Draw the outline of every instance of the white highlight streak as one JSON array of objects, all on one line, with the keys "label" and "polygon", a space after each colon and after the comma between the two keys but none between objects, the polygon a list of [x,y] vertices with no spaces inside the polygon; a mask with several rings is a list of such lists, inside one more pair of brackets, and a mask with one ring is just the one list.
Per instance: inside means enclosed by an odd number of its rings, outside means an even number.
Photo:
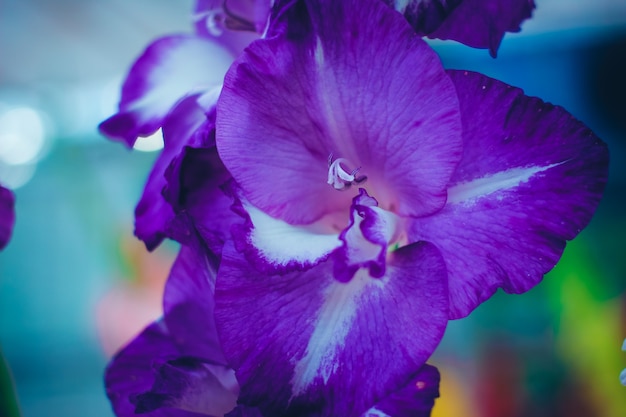
[{"label": "white highlight streak", "polygon": [[379,410],[374,407],[372,407],[364,413],[362,417],[390,417],[389,415]]},{"label": "white highlight streak", "polygon": [[534,166],[522,168],[514,168],[499,172],[488,176],[463,183],[458,184],[448,189],[448,204],[468,203],[474,200],[496,192],[514,188],[527,181],[536,174],[543,172],[566,162],[562,162],[544,166]]},{"label": "white highlight streak", "polygon": [[304,392],[311,383],[319,376],[326,384],[330,376],[336,371],[338,364],[335,357],[344,344],[358,309],[357,301],[363,290],[371,280],[368,274],[360,271],[349,283],[334,282],[328,287],[325,297],[325,301],[319,313],[317,322],[306,349],[304,357],[295,363],[294,374],[292,381],[292,398]]},{"label": "white highlight streak", "polygon": [[244,203],[244,207],[250,216],[254,227],[250,237],[250,243],[258,249],[262,256],[271,262],[281,265],[286,265],[291,261],[302,263],[313,263],[342,244],[337,234],[323,233],[315,230],[315,224],[307,226],[294,226],[280,220],[271,217],[251,205]]}]

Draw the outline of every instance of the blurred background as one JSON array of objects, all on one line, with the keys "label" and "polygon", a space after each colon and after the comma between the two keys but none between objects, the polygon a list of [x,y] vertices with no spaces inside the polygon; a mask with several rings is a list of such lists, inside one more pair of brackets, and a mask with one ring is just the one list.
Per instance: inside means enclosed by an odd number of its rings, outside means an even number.
[{"label": "blurred background", "polygon": [[[0,347],[10,371],[23,417],[113,417],[102,384],[103,369],[113,351],[160,313],[160,298],[165,278],[177,249],[169,244],[150,255],[132,235],[134,206],[159,147],[158,135],[142,142],[134,153],[98,135],[97,124],[116,110],[120,84],[131,63],[151,40],[163,34],[191,31],[192,0],[1,0],[0,5],[0,182],[15,190],[17,219],[12,241],[0,255]],[[507,35],[495,61],[486,53],[451,43],[433,42],[447,67],[476,70],[499,79],[569,110],[608,143],[611,150],[611,174],[605,196],[592,223],[567,249],[561,262],[542,284],[523,296],[498,294],[466,319],[452,323],[433,361],[442,370],[442,398],[436,405],[434,417],[626,417],[626,387],[619,385],[618,374],[626,365],[626,353],[620,350],[626,331],[626,25],[626,0],[539,0],[533,19],[525,23],[521,34]],[[7,379],[0,377],[0,405],[9,403]]]}]

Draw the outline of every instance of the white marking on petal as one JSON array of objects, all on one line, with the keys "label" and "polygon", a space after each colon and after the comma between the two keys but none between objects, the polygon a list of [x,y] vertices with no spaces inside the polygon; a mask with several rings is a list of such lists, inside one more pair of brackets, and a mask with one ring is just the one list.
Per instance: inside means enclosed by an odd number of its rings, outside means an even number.
[{"label": "white marking on petal", "polygon": [[158,51],[158,56],[154,57],[154,67],[146,76],[147,89],[141,97],[128,105],[128,110],[140,109],[144,120],[165,115],[171,107],[175,103],[184,95],[209,88],[220,86],[223,81],[224,75],[233,61],[232,55],[219,45],[205,40],[195,39],[187,39],[181,42]]},{"label": "white marking on petal", "polygon": [[372,407],[363,414],[362,417],[392,417],[374,407]]},{"label": "white marking on petal", "polygon": [[533,176],[562,164],[566,161],[558,163],[552,164],[545,166],[533,166],[522,168],[513,168],[480,178],[463,183],[458,184],[448,189],[448,204],[469,203],[477,199],[496,192],[514,188],[526,182]]},{"label": "white marking on petal", "polygon": [[[295,362],[294,373],[292,380],[292,398],[305,392],[307,388],[316,378],[321,377],[325,385],[339,365],[336,358],[344,344],[358,310],[358,300],[364,289],[373,281],[366,272],[360,271],[349,283],[333,282],[327,289],[324,302],[319,312],[314,330],[309,340],[304,357]],[[383,283],[376,283],[379,287]]]},{"label": "white marking on petal", "polygon": [[324,65],[324,52],[321,40],[318,36],[314,53],[314,58],[317,65],[318,69],[323,69]]},{"label": "white marking on petal", "polygon": [[265,258],[274,264],[285,265],[292,261],[303,263],[313,263],[341,245],[338,234],[329,232],[322,224],[315,224],[304,226],[294,226],[270,216],[249,204],[243,204],[251,219],[254,227],[250,236],[250,242],[260,253]]}]

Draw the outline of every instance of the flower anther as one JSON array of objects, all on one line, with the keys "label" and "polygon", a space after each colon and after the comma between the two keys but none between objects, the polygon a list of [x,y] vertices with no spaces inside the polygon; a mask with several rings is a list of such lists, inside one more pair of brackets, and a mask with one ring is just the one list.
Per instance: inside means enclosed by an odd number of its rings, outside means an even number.
[{"label": "flower anther", "polygon": [[361,168],[361,166],[352,170],[346,170],[344,166],[349,165],[349,161],[344,158],[339,158],[333,161],[333,154],[331,153],[328,159],[328,178],[327,183],[337,190],[345,190],[349,188],[354,184],[361,184],[367,180],[367,176],[363,175],[357,175]]}]

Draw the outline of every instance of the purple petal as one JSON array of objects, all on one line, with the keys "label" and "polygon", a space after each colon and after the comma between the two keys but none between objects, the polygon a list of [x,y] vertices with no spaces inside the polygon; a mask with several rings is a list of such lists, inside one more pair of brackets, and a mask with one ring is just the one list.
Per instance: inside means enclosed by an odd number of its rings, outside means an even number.
[{"label": "purple petal", "polygon": [[15,198],[13,194],[9,189],[5,188],[0,185],[0,250],[4,248],[8,243],[10,239],[15,219],[14,204],[15,206]]},{"label": "purple petal", "polygon": [[447,323],[447,294],[446,271],[439,253],[432,245],[423,242],[404,247],[389,255],[386,275],[379,279],[372,278],[362,268],[348,284],[333,279],[331,261],[324,262],[309,270],[290,274],[259,276],[237,253],[232,246],[225,247],[216,285],[216,319],[223,347],[241,386],[240,403],[255,406],[268,415],[294,415],[337,416],[360,416],[380,399],[401,388],[424,363],[438,344]]},{"label": "purple petal", "polygon": [[425,35],[430,33],[437,29],[441,24],[463,0],[382,0],[387,4],[394,9],[405,16],[410,25],[414,28],[417,33],[421,35]]},{"label": "purple petal", "polygon": [[214,305],[215,272],[214,259],[203,249],[202,244],[198,242],[191,246],[182,246],[179,254],[173,266],[165,288],[164,299],[164,319],[171,334],[175,336],[183,355],[210,359],[213,363],[226,364],[218,339],[213,315]]},{"label": "purple petal", "polygon": [[413,31],[402,17],[377,0],[349,1],[312,0],[304,3],[309,9],[312,30],[298,37],[288,31],[279,37],[253,43],[227,74],[217,113],[217,146],[224,163],[242,189],[245,197],[263,212],[292,224],[308,224],[326,215],[349,207],[354,193],[337,191],[343,184],[331,181],[329,171],[367,180],[362,186],[380,202],[382,208],[404,215],[419,216],[438,210],[445,202],[445,187],[461,155],[460,121],[456,94],[436,55]]},{"label": "purple petal", "polygon": [[256,39],[266,31],[272,0],[197,0],[194,11],[194,17],[196,32],[201,36],[213,38],[236,56],[240,54],[246,46]]},{"label": "purple petal", "polygon": [[143,240],[149,250],[156,248],[166,235],[167,226],[175,216],[174,208],[164,197],[162,193],[166,183],[165,173],[174,158],[181,153],[184,146],[208,146],[212,139],[210,133],[214,128],[214,115],[207,117],[211,109],[200,107],[198,95],[192,95],[179,102],[165,120],[163,124],[164,148],[156,161],[147,181],[143,194],[135,210],[135,235]]},{"label": "purple petal", "polygon": [[341,245],[337,231],[326,224],[333,224],[332,219],[324,219],[311,225],[293,226],[279,219],[272,218],[255,207],[239,195],[240,191],[234,184],[229,184],[228,191],[234,200],[232,208],[240,217],[239,221],[235,222],[232,227],[232,233],[235,246],[239,252],[244,253],[247,259],[257,270],[267,273],[284,273],[296,270],[305,270],[327,259],[331,252]]},{"label": "purple petal", "polygon": [[183,246],[173,268],[165,290],[164,305],[165,316],[163,320],[150,326],[126,347],[115,356],[108,368],[105,377],[108,395],[118,416],[129,416],[141,413],[156,417],[174,416],[223,415],[234,408],[237,396],[238,387],[233,370],[227,366],[217,338],[213,316],[213,305],[214,270],[200,245],[191,247]]},{"label": "purple petal", "polygon": [[[211,251],[219,255],[226,239],[230,238],[230,228],[233,223],[241,220],[231,209],[232,200],[221,189],[222,185],[232,179],[218,156],[215,146],[195,148],[186,146],[178,156],[171,163],[166,173],[167,185],[164,190],[164,197],[171,203],[178,215],[176,220],[170,224],[168,230],[169,236],[181,242],[185,241],[186,237],[195,231],[199,233]],[[214,141],[214,129],[209,135]]]},{"label": "purple petal", "polygon": [[385,275],[387,250],[389,243],[395,240],[397,234],[399,219],[395,214],[379,208],[376,200],[368,195],[364,189],[359,189],[360,194],[354,198],[351,210],[350,224],[339,236],[344,245],[335,255],[336,262],[333,276],[343,282],[349,281],[359,268],[366,268],[371,276],[378,278]]},{"label": "purple petal", "polygon": [[[180,354],[177,346],[173,342],[164,322],[156,322],[147,328],[127,346],[115,356],[107,368],[105,376],[106,391],[117,417],[135,416],[135,406],[131,401],[131,396],[150,390],[155,378],[155,372],[152,366],[153,361],[166,358],[175,358]],[[179,414],[168,414],[164,411],[147,414],[151,417],[190,417],[194,415],[183,411]]]},{"label": "purple petal", "polygon": [[164,322],[155,322],[144,331],[113,358],[106,371],[105,380],[107,394],[118,417],[130,417],[140,413],[150,417],[186,417],[223,415],[234,407],[237,395],[237,384],[232,371],[225,366],[190,358],[182,357],[179,347]]},{"label": "purple petal", "polygon": [[264,417],[259,410],[255,407],[247,407],[242,405],[238,405],[232,412],[228,413],[225,417]]},{"label": "purple petal", "polygon": [[534,0],[464,0],[449,14],[436,31],[427,33],[430,38],[448,39],[455,40],[472,47],[481,48],[489,48],[491,56],[495,57],[500,44],[506,32],[519,32],[521,23],[526,19],[530,18],[535,7]]},{"label": "purple petal", "polygon": [[163,123],[165,117],[171,109],[182,97],[195,93],[205,91],[220,85],[226,71],[232,62],[233,56],[215,42],[199,37],[183,35],[163,37],[150,45],[134,64],[124,83],[118,113],[101,123],[100,131],[112,139],[121,141],[132,147],[138,136],[146,136],[155,132]]},{"label": "purple petal", "polygon": [[172,408],[208,416],[222,416],[234,408],[237,398],[238,386],[232,370],[227,367],[204,362],[195,358],[182,357],[166,362],[158,368],[156,379],[150,391],[131,397],[131,401],[136,405],[135,414],[144,414],[164,408]]},{"label": "purple petal", "polygon": [[430,417],[432,409],[434,405],[435,398],[439,397],[439,385],[440,377],[437,368],[429,365],[424,365],[417,374],[410,379],[409,383],[399,390],[389,395],[377,403],[378,404],[369,410],[361,417]]},{"label": "purple petal", "polygon": [[458,91],[462,111],[464,131],[464,156],[450,183],[448,202],[441,212],[415,221],[410,239],[423,239],[434,243],[443,254],[449,273],[451,318],[464,317],[500,287],[510,293],[521,293],[533,287],[558,261],[568,240],[573,239],[589,222],[601,198],[608,174],[608,151],[606,145],[586,127],[561,108],[524,95],[522,91],[476,73],[449,71]]}]

